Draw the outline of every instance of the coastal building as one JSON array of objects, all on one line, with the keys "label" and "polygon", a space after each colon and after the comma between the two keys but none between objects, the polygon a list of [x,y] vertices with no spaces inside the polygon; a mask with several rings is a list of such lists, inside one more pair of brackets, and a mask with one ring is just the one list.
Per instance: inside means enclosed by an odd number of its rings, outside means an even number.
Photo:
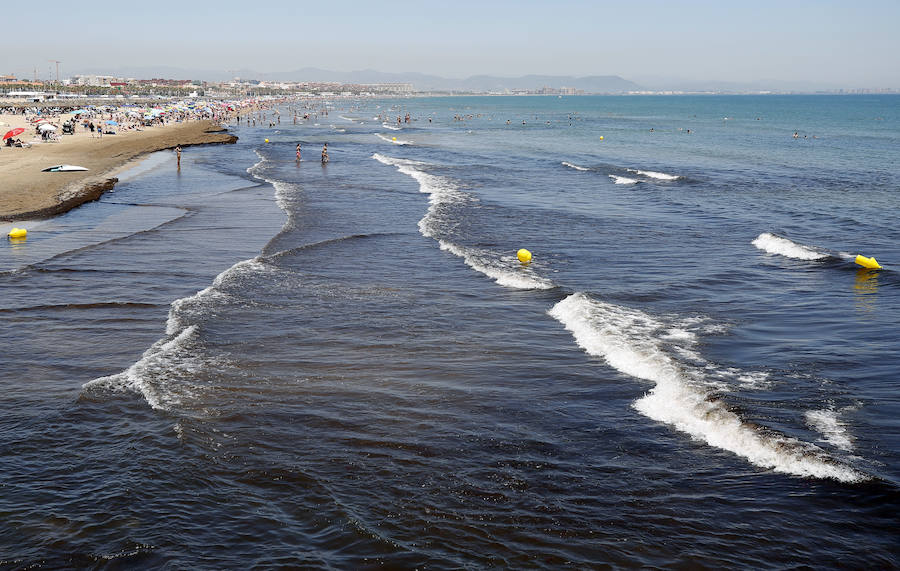
[{"label": "coastal building", "polygon": [[72,85],[99,87],[109,87],[111,83],[118,81],[114,76],[88,75],[76,75],[71,78]]}]

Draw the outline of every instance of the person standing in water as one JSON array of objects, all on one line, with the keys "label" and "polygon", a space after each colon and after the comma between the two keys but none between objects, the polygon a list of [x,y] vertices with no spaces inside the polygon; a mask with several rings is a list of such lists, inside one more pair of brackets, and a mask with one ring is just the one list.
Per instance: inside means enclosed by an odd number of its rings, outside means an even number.
[{"label": "person standing in water", "polygon": [[329,161],[327,146],[327,143],[325,143],[321,154],[321,161],[323,165]]},{"label": "person standing in water", "polygon": [[175,147],[177,162],[177,169],[180,170],[181,158],[182,150],[180,145],[179,145]]},{"label": "person standing in water", "polygon": [[298,142],[297,146],[296,147],[296,160],[299,161],[301,160],[301,143]]}]

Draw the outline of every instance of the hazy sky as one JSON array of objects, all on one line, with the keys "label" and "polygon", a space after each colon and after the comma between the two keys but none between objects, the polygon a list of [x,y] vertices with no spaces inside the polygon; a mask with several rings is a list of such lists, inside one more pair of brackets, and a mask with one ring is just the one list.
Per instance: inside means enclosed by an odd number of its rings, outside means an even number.
[{"label": "hazy sky", "polygon": [[47,60],[60,60],[60,78],[84,68],[164,65],[190,69],[286,71],[310,66],[346,72],[366,68],[394,72],[416,71],[449,77],[466,77],[477,74],[617,75],[635,80],[653,77],[733,81],[768,80],[811,81],[851,87],[900,87],[900,0],[700,0],[542,1],[442,0],[240,1],[69,1],[43,0],[34,11],[5,9],[2,19],[6,37],[0,52],[0,74],[12,73],[22,77],[55,77],[56,64]]}]

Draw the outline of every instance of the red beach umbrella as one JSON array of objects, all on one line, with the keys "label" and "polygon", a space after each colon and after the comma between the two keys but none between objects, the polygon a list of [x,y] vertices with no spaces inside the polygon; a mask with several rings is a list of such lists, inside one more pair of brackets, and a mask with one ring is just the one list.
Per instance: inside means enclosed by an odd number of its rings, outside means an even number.
[{"label": "red beach umbrella", "polygon": [[20,134],[24,132],[26,130],[23,128],[16,128],[7,132],[2,138],[2,141]]}]

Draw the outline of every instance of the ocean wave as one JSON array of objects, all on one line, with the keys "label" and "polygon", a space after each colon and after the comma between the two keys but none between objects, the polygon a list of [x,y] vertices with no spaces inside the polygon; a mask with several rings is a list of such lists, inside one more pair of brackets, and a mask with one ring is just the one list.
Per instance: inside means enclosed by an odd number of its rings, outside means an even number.
[{"label": "ocean wave", "polygon": [[683,178],[682,176],[653,171],[649,171],[633,169],[627,169],[628,171],[648,177],[660,180],[665,180],[670,181],[677,180]]},{"label": "ocean wave", "polygon": [[181,331],[177,335],[160,340],[144,352],[141,358],[127,369],[120,373],[91,380],[82,386],[85,396],[99,391],[120,392],[129,391],[139,393],[152,408],[167,411],[181,403],[184,395],[192,393],[190,384],[185,382],[180,372],[195,370],[200,366],[193,358],[189,348],[196,340],[197,326],[191,326]]},{"label": "ocean wave", "polygon": [[89,395],[99,391],[130,391],[140,393],[152,408],[169,411],[196,397],[204,388],[195,381],[199,373],[218,364],[205,355],[199,339],[202,320],[231,297],[227,290],[233,288],[241,290],[240,282],[249,275],[269,271],[269,267],[257,258],[240,261],[218,275],[210,286],[194,294],[172,302],[166,324],[166,336],[155,343],[145,351],[141,358],[124,371],[117,374],[97,378],[85,383],[82,388]]},{"label": "ocean wave", "polygon": [[612,175],[608,176],[613,180],[615,184],[620,185],[631,185],[640,182],[636,179],[622,176]]},{"label": "ocean wave", "polygon": [[383,121],[382,126],[383,127],[390,130],[397,131],[401,130],[401,127],[399,127],[393,126]]},{"label": "ocean wave", "polygon": [[501,256],[494,252],[482,249],[462,247],[445,240],[438,240],[441,249],[452,253],[462,258],[468,266],[494,280],[500,285],[515,289],[551,289],[557,286],[534,272],[533,265],[523,266],[517,259],[515,255]]},{"label": "ocean wave", "polygon": [[772,254],[776,254],[791,258],[803,260],[817,260],[830,257],[829,254],[817,251],[811,247],[802,245],[794,242],[786,238],[770,233],[762,233],[755,239],[751,243],[759,249]]},{"label": "ocean wave", "polygon": [[580,171],[587,171],[591,170],[591,169],[587,167],[583,167],[566,161],[562,161],[564,162],[560,163],[564,166]]},{"label": "ocean wave", "polygon": [[385,141],[394,144],[403,146],[412,145],[413,143],[412,141],[406,140],[397,139],[396,137],[388,137],[382,134],[376,133],[376,136]]},{"label": "ocean wave", "polygon": [[449,178],[430,174],[423,170],[427,165],[421,162],[390,157],[375,153],[373,158],[384,164],[396,167],[398,171],[411,177],[419,183],[419,191],[429,195],[429,207],[425,215],[418,223],[419,232],[424,236],[436,240],[442,249],[460,257],[471,268],[495,280],[498,284],[515,289],[551,289],[556,285],[539,275],[535,269],[535,265],[522,265],[514,255],[506,255],[485,249],[463,246],[452,242],[445,237],[445,228],[455,226],[455,221],[447,219],[445,213],[450,205],[474,202],[475,198],[459,189],[457,185]]},{"label": "ocean wave", "polygon": [[746,423],[714,394],[722,389],[721,379],[711,382],[708,378],[712,365],[704,361],[696,351],[694,336],[678,333],[672,334],[670,324],[637,310],[598,301],[582,293],[576,293],[557,303],[548,313],[562,323],[573,335],[577,344],[589,354],[604,358],[610,366],[627,375],[655,383],[653,388],[634,403],[635,409],[650,418],[667,424],[695,439],[738,455],[755,465],[776,471],[802,477],[828,478],[844,482],[856,482],[868,479],[866,475],[838,462],[817,446]]},{"label": "ocean wave", "polygon": [[270,161],[257,150],[254,150],[260,160],[252,166],[247,168],[246,172],[253,177],[272,185],[277,206],[285,213],[287,219],[282,228],[282,231],[289,227],[293,222],[293,213],[295,209],[292,204],[297,194],[298,185],[280,180],[269,178],[265,175],[265,170],[267,165]]}]

